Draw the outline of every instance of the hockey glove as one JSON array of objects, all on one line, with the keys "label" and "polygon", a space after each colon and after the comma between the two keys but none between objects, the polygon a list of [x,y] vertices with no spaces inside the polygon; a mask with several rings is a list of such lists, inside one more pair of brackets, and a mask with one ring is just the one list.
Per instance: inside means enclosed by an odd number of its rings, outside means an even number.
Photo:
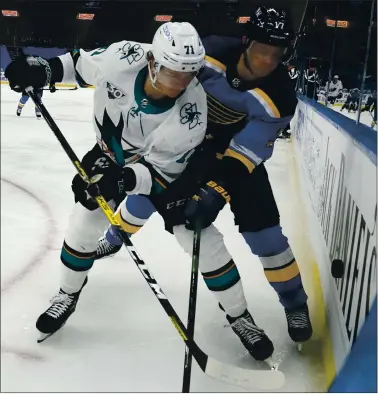
[{"label": "hockey glove", "polygon": [[96,210],[98,207],[95,197],[102,195],[105,199],[108,202],[113,199],[117,205],[125,198],[126,192],[135,189],[136,177],[134,172],[132,169],[125,167],[123,169],[113,164],[112,166],[102,169],[101,173],[97,173],[91,177],[92,184],[86,183],[79,174],[74,177],[72,183],[72,187],[75,197],[75,202],[80,202],[83,206],[89,210]]},{"label": "hockey glove", "polygon": [[5,76],[8,80],[11,89],[17,92],[23,92],[27,87],[31,86],[38,89],[42,88],[50,83],[51,79],[51,70],[49,62],[41,57],[29,56],[20,56],[10,63],[5,70]]},{"label": "hockey glove", "polygon": [[49,89],[51,93],[55,93],[57,89],[56,88],[55,84],[54,83],[50,83],[49,88]]},{"label": "hockey glove", "polygon": [[223,209],[224,205],[230,201],[230,196],[223,186],[219,183],[210,180],[207,184],[202,187],[197,194],[193,196],[191,200],[187,204],[185,208],[186,228],[193,231],[195,228],[202,229],[206,228],[214,222],[219,212]]}]

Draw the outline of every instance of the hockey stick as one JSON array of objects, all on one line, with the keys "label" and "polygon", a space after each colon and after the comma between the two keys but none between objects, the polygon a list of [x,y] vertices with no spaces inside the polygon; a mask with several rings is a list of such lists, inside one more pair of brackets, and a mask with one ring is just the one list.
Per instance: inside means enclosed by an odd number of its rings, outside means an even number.
[{"label": "hockey stick", "polygon": [[[199,265],[200,247],[201,229],[196,228],[194,232],[193,239],[193,243],[192,264],[191,271],[190,290],[188,312],[188,318],[187,329],[189,337],[194,338],[195,317],[196,311],[197,292],[198,282],[198,271]],[[192,354],[189,347],[186,345],[185,350],[184,368],[183,379],[182,393],[189,393],[190,391],[191,372],[192,358]]]},{"label": "hockey stick", "polygon": [[[57,88],[54,90],[59,91],[71,91],[78,90],[78,87],[77,86],[73,88]],[[50,91],[50,89],[48,88],[43,88],[42,90],[46,91]]]},{"label": "hockey stick", "polygon": [[[210,357],[204,353],[189,335],[187,330],[184,326],[176,312],[142,259],[138,254],[133,244],[116,219],[112,210],[102,195],[97,194],[95,200],[109,221],[117,230],[128,252],[143,276],[185,343],[190,350],[203,372],[215,379],[220,380],[225,383],[241,387],[248,390],[276,390],[282,387],[286,381],[284,375],[281,371],[273,370],[254,370],[246,369],[227,364]],[[25,89],[39,110],[74,166],[76,170],[85,182],[96,187],[83,168],[77,156],[40,99],[35,94],[31,86]]]}]

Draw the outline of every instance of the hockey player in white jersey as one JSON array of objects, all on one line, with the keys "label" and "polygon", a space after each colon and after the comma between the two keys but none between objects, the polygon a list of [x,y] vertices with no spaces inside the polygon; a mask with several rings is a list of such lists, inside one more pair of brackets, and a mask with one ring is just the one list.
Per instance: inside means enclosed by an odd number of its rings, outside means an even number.
[{"label": "hockey player in white jersey", "polygon": [[[193,228],[199,223],[202,227],[199,269],[207,286],[226,313],[226,317],[232,329],[255,360],[267,360],[275,350],[272,342],[249,310],[237,264],[227,249],[222,235],[213,223],[221,209],[228,203],[240,232],[253,254],[259,256],[268,282],[276,292],[285,311],[289,336],[294,342],[303,343],[312,337],[312,328],[307,303],[307,296],[303,286],[298,265],[287,238],[283,235],[278,209],[264,163],[271,155],[278,132],[290,122],[297,106],[297,98],[282,58],[292,44],[293,33],[289,16],[285,10],[257,6],[246,25],[246,40],[228,37],[210,36],[203,39],[207,54],[204,68],[198,76],[208,96],[208,122],[206,138],[196,150],[183,174],[162,193],[146,198],[143,205],[135,202],[135,196],[129,196],[125,204],[121,203],[121,212],[130,224],[128,232],[133,235],[142,228],[155,208],[165,221],[166,229],[174,234],[179,244],[188,254],[192,253]],[[121,249],[122,243],[113,227],[99,240],[97,258],[108,257]],[[269,101],[260,97],[260,90]],[[246,283],[253,283],[254,278],[249,278]]]},{"label": "hockey player in white jersey", "polygon": [[328,89],[328,83],[327,81],[326,87],[326,91],[328,91],[328,103],[333,105],[341,91],[342,91],[343,87],[341,80],[340,80],[338,75],[334,75],[334,76],[330,83]]},{"label": "hockey player in white jersey", "polygon": [[[207,124],[207,108],[205,92],[195,76],[204,63],[205,50],[194,27],[188,23],[167,23],[159,27],[151,44],[124,41],[91,51],[77,50],[49,60],[32,57],[18,59],[10,64],[5,73],[13,90],[21,91],[28,86],[39,88],[53,82],[65,82],[75,80],[82,86],[95,85],[93,122],[97,137],[97,145],[83,157],[82,165],[92,179],[96,177],[100,191],[107,201],[115,207],[123,200],[126,194],[139,196],[156,194],[179,176],[186,166],[187,159],[204,137]],[[77,174],[71,183],[76,203],[63,244],[61,253],[62,273],[59,293],[52,299],[52,305],[37,319],[36,327],[42,334],[41,341],[60,329],[75,310],[81,290],[87,282],[87,275],[93,264],[96,252],[97,241],[107,227],[108,221],[87,191],[87,185]],[[127,231],[128,224],[118,211],[116,216]]]}]

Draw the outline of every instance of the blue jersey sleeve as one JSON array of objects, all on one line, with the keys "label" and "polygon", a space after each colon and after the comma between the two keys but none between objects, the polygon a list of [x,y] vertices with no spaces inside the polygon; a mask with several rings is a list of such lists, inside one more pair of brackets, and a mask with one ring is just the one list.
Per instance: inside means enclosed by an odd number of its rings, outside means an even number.
[{"label": "blue jersey sleeve", "polygon": [[281,128],[285,128],[292,118],[292,116],[288,116],[282,117],[278,109],[270,98],[263,90],[258,88],[245,92],[248,103],[248,121],[245,127],[233,137],[228,148],[224,155],[240,160],[246,166],[249,172],[252,172],[254,168],[266,160],[270,158],[273,152],[274,143]]}]

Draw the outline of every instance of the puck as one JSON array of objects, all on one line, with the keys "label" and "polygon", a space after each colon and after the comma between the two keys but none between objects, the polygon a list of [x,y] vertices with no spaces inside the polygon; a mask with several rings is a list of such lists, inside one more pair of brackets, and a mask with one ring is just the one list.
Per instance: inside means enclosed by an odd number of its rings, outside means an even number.
[{"label": "puck", "polygon": [[343,261],[339,259],[334,259],[332,262],[331,269],[331,273],[334,278],[342,278],[344,274],[345,269],[345,265]]}]

